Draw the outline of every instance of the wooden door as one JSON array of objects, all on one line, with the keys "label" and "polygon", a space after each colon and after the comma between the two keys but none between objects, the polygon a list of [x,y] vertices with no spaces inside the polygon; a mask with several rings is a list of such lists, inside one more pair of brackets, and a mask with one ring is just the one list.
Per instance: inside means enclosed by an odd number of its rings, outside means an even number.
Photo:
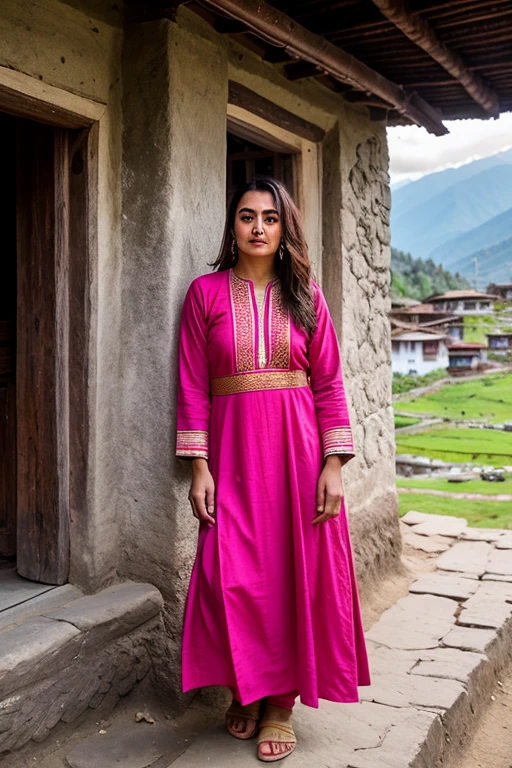
[{"label": "wooden door", "polygon": [[66,130],[18,118],[16,128],[16,153],[17,307],[16,403],[17,419],[17,565],[20,575],[33,580],[62,585],[67,579],[69,566],[69,510],[68,373],[68,161],[67,157],[68,135]]}]

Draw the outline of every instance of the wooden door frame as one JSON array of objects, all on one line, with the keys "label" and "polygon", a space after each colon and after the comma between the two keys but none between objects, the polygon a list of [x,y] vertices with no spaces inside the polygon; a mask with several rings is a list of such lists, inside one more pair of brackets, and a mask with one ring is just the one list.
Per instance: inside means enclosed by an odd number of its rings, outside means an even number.
[{"label": "wooden door frame", "polygon": [[[59,360],[64,369],[59,377],[55,406],[59,427],[65,430],[66,456],[57,462],[58,492],[65,501],[46,513],[55,515],[49,527],[55,537],[56,562],[51,567],[42,569],[34,555],[44,543],[36,518],[25,520],[23,535],[33,537],[30,546],[24,550],[18,562],[18,573],[30,579],[57,584],[65,583],[68,579],[70,553],[69,518],[84,521],[87,517],[87,490],[89,471],[89,354],[94,288],[90,275],[95,274],[98,253],[97,234],[98,156],[101,119],[106,109],[105,105],[75,95],[15,71],[0,67],[0,111],[68,131],[56,131],[55,140],[61,162],[55,171],[57,189],[55,199],[56,205],[64,205],[66,224],[55,236],[56,293],[61,315],[56,327],[56,338]],[[61,193],[63,186],[68,190],[64,202]],[[66,146],[59,148],[64,136]]]}]

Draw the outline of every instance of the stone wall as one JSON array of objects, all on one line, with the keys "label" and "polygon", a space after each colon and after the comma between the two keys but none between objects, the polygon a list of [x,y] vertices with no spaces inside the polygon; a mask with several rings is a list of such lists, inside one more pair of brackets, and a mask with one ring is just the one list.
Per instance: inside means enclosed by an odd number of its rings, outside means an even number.
[{"label": "stone wall", "polygon": [[385,127],[355,118],[349,128],[341,121],[342,177],[341,247],[342,251],[342,344],[345,380],[350,401],[358,456],[345,468],[348,503],[351,513],[351,529],[357,557],[357,565],[363,591],[370,590],[386,572],[398,568],[401,545],[398,526],[398,501],[395,482],[395,445],[392,400],[391,340],[388,316],[391,306],[389,293],[390,277],[390,241],[389,224],[390,198],[387,145]]},{"label": "stone wall", "polygon": [[401,545],[398,526],[398,501],[395,483],[395,449],[391,386],[392,381],[389,313],[390,257],[389,218],[390,204],[387,145],[384,126],[370,122],[361,113],[339,114],[337,123],[324,140],[323,197],[323,285],[341,342],[344,381],[354,435],[356,455],[343,470],[346,499],[360,589],[362,594],[369,593],[385,574],[398,568]]}]

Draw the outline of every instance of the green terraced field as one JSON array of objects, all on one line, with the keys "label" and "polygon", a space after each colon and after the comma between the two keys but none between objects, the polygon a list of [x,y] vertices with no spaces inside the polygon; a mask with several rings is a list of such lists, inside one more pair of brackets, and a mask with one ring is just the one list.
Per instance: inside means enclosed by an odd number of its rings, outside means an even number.
[{"label": "green terraced field", "polygon": [[[503,482],[492,482],[484,481],[479,478],[459,483],[451,483],[447,479],[427,477],[423,478],[419,477],[406,478],[398,477],[396,481],[397,488],[409,488],[435,490],[454,493],[475,493],[492,496],[498,494],[508,494],[512,495],[512,477],[508,476]],[[510,514],[512,518],[512,502],[510,508]]]},{"label": "green terraced field", "polygon": [[394,420],[395,424],[395,428],[398,428],[408,426],[419,423],[421,419],[417,417],[406,417],[408,416],[395,415]]},{"label": "green terraced field", "polygon": [[486,421],[490,423],[501,423],[507,420],[512,420],[512,372],[507,372],[489,375],[481,379],[475,380],[461,381],[444,386],[437,392],[410,399],[402,398],[394,403],[394,408],[399,411],[404,411],[454,419],[465,419]]},{"label": "green terraced field", "polygon": [[468,462],[479,464],[493,465],[499,467],[512,464],[512,432],[510,432],[460,427],[462,428],[434,428],[414,434],[396,434],[396,453],[407,453],[415,455],[441,459],[450,462]]}]

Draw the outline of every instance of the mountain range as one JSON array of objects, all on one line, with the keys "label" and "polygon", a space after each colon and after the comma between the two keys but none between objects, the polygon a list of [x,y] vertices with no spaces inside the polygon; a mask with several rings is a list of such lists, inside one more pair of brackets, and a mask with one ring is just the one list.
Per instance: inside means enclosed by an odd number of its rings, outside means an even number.
[{"label": "mountain range", "polygon": [[446,270],[460,273],[480,289],[485,288],[488,282],[508,282],[512,280],[512,148],[486,158],[473,161],[457,168],[429,174],[416,181],[392,185],[391,232],[391,243],[394,248],[410,253],[413,258],[430,258]]}]

